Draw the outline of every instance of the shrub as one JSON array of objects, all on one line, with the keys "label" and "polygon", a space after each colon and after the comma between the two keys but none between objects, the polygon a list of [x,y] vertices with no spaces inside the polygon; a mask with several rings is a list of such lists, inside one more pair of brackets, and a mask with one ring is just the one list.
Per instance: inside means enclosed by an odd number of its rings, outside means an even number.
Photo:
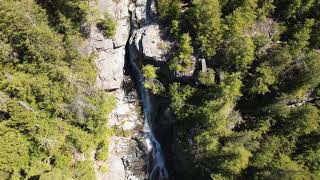
[{"label": "shrub", "polygon": [[116,20],[112,17],[110,15],[106,14],[104,19],[102,19],[98,20],[97,26],[103,33],[105,37],[109,38],[113,38],[115,36],[116,32],[116,28],[117,24]]},{"label": "shrub", "polygon": [[152,93],[157,94],[161,93],[165,89],[161,82],[156,79],[157,77],[156,71],[159,69],[151,65],[146,65],[145,67],[144,65],[142,69],[144,78],[145,78],[144,87],[151,90]]},{"label": "shrub", "polygon": [[103,166],[101,167],[100,168],[100,172],[105,173],[107,173],[109,171],[108,166]]},{"label": "shrub", "polygon": [[143,76],[146,78],[153,78],[151,79],[157,78],[157,73],[156,75],[157,68],[151,65],[145,65],[147,66],[143,66],[142,70],[143,72]]},{"label": "shrub", "polygon": [[105,140],[101,142],[98,146],[99,146],[98,149],[97,153],[96,154],[96,159],[99,160],[106,161],[108,158],[108,141],[106,138]]},{"label": "shrub", "polygon": [[215,73],[213,69],[209,69],[205,72],[200,72],[199,75],[199,81],[203,84],[207,85],[211,85],[215,83]]}]

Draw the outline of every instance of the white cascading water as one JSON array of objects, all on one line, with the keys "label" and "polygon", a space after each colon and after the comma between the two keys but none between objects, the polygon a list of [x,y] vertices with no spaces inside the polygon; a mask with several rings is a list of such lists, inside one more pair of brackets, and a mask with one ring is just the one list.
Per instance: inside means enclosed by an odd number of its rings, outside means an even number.
[{"label": "white cascading water", "polygon": [[148,167],[152,168],[152,169],[149,175],[149,179],[154,180],[167,180],[168,178],[168,174],[167,170],[165,166],[165,162],[161,148],[160,144],[155,137],[152,129],[150,126],[150,124],[152,120],[152,107],[150,102],[150,98],[148,90],[144,88],[144,79],[142,74],[133,59],[131,59],[129,54],[128,60],[131,67],[131,71],[136,81],[142,103],[142,105],[144,116],[144,132],[147,144],[148,151],[151,152],[151,164],[148,164]]}]

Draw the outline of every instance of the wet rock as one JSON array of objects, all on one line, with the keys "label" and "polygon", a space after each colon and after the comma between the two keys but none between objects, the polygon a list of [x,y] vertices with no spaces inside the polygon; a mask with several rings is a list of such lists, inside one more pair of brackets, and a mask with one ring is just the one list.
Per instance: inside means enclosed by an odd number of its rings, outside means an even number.
[{"label": "wet rock", "polygon": [[147,20],[146,5],[147,7],[147,0],[136,0],[135,3],[131,4],[130,8],[128,9],[130,10],[132,15],[131,17],[131,21],[134,27],[137,29],[145,24]]},{"label": "wet rock", "polygon": [[146,28],[140,28],[142,29],[137,29],[133,31],[129,41],[129,45],[128,49],[130,58],[133,59],[137,59],[139,55],[140,56],[142,55],[142,51],[141,42],[142,36],[145,29]]},{"label": "wet rock", "polygon": [[139,149],[143,152],[145,152],[145,155],[150,152],[147,151],[149,151],[148,148],[148,144],[145,137],[144,138],[144,134],[141,132],[139,133],[134,137],[133,138],[133,139],[135,142],[138,148]]}]

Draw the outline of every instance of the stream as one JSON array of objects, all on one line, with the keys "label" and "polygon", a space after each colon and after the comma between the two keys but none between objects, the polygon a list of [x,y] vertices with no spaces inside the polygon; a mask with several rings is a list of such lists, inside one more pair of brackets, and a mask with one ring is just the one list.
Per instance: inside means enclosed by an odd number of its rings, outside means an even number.
[{"label": "stream", "polygon": [[[142,103],[142,107],[144,116],[144,126],[143,130],[146,141],[149,154],[149,160],[147,164],[148,179],[155,180],[165,180],[169,179],[168,172],[166,168],[163,153],[159,142],[154,135],[154,131],[152,127],[153,120],[156,119],[152,116],[154,115],[152,105],[150,101],[150,96],[148,90],[144,88],[144,79],[142,74],[139,68],[135,62],[135,59],[130,58],[130,54],[127,55],[127,59],[131,73],[136,83],[137,89]],[[127,54],[131,52],[127,50]]]}]

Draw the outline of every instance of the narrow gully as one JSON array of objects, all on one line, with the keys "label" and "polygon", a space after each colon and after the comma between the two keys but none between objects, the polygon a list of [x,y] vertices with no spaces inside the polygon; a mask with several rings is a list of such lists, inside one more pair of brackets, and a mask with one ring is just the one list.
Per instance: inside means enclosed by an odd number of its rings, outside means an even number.
[{"label": "narrow gully", "polygon": [[129,47],[130,45],[129,41],[132,34],[132,29],[126,46],[126,59],[130,73],[136,84],[136,87],[141,100],[144,117],[144,126],[143,130],[146,141],[149,154],[148,153],[147,169],[148,179],[155,180],[165,180],[169,179],[168,171],[167,171],[163,154],[160,143],[155,137],[153,127],[152,129],[152,124],[155,118],[152,106],[150,99],[149,91],[144,88],[144,80],[143,75],[135,62],[135,59],[131,58]]}]

